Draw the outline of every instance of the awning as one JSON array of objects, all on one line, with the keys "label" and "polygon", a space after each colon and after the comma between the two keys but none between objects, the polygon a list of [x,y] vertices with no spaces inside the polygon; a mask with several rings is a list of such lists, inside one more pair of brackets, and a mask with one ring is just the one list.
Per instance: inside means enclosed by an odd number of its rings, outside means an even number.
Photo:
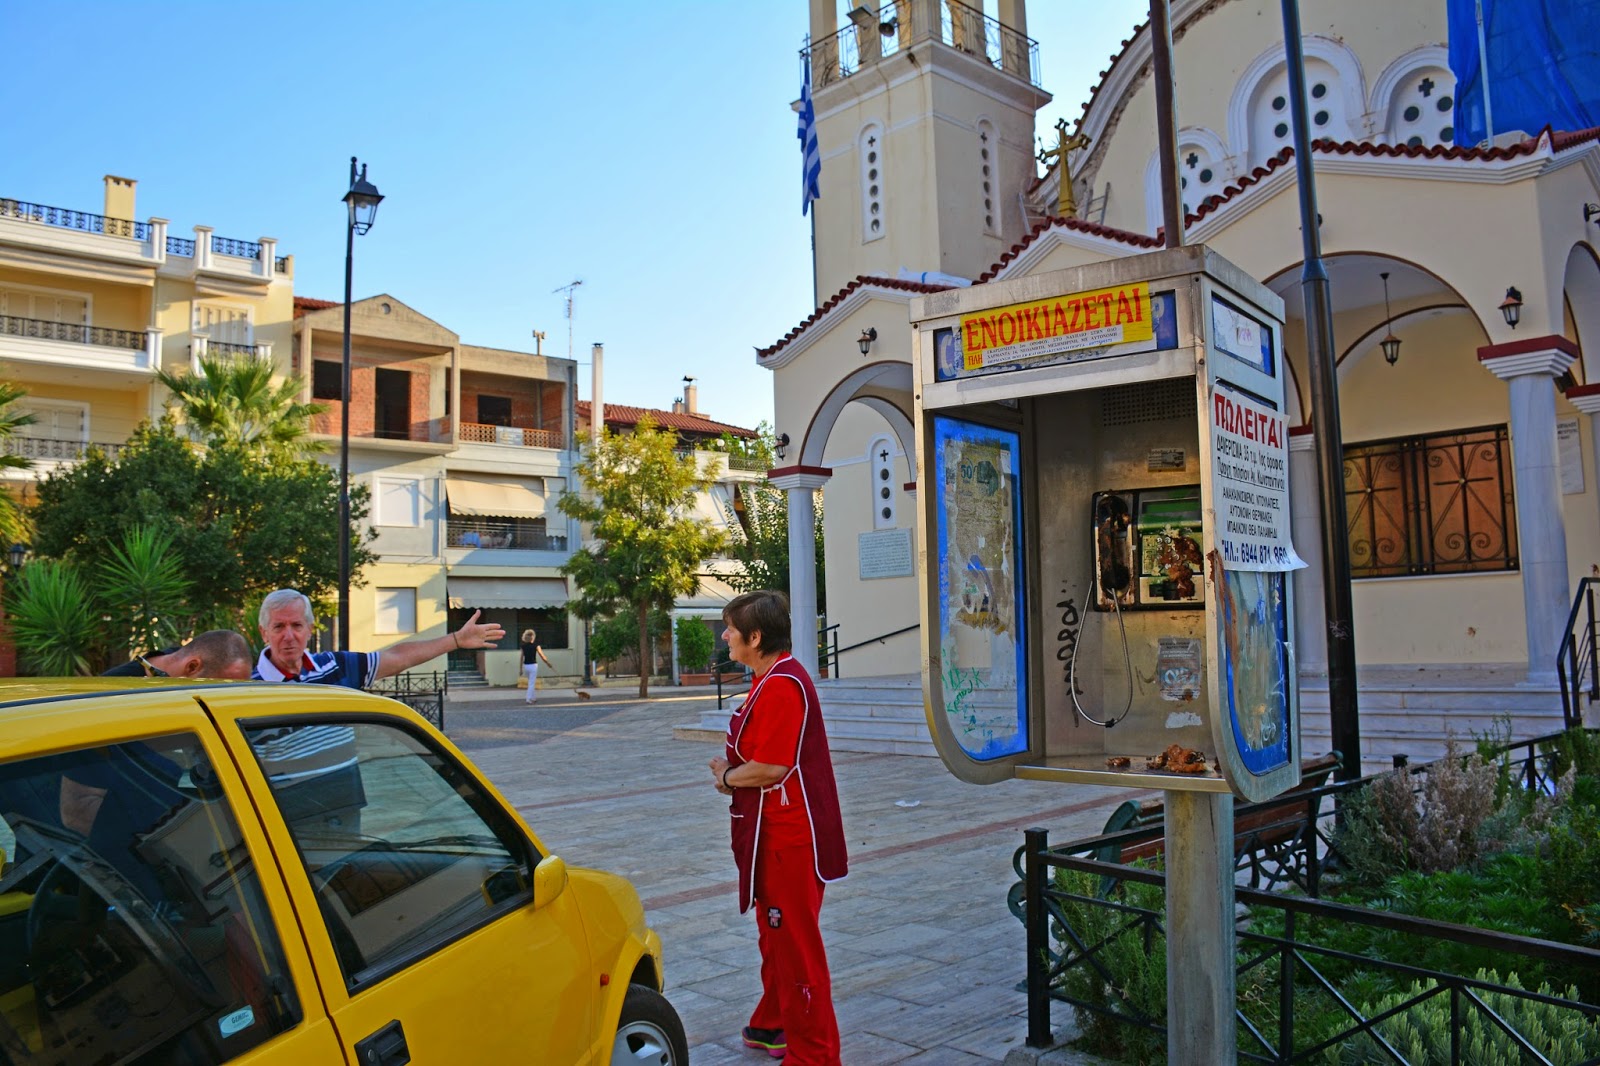
[{"label": "awning", "polygon": [[542,491],[542,481],[539,489],[533,488],[525,481],[454,476],[445,478],[448,504],[451,514],[456,515],[536,519],[545,516],[545,498]]},{"label": "awning", "polygon": [[448,605],[453,609],[520,608],[544,608],[565,606],[568,601],[565,579],[559,578],[494,578],[448,577],[447,582]]}]

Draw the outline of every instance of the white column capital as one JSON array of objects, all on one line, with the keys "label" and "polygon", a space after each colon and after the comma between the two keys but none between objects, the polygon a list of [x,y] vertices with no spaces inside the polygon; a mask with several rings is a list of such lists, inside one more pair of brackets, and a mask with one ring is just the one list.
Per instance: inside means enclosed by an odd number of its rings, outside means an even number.
[{"label": "white column capital", "polygon": [[823,487],[831,477],[831,468],[800,466],[791,466],[768,470],[768,482],[779,489],[790,490],[800,489],[813,490]]},{"label": "white column capital", "polygon": [[1290,427],[1288,448],[1289,452],[1299,452],[1314,451],[1316,438],[1314,431],[1308,426],[1303,427]]},{"label": "white column capital", "polygon": [[1600,413],[1600,383],[1570,387],[1565,394],[1569,403],[1580,412],[1592,415]]},{"label": "white column capital", "polygon": [[1576,345],[1560,335],[1529,337],[1525,340],[1480,347],[1477,353],[1482,365],[1500,379],[1508,381],[1516,377],[1535,376],[1558,377],[1569,369],[1579,355]]}]

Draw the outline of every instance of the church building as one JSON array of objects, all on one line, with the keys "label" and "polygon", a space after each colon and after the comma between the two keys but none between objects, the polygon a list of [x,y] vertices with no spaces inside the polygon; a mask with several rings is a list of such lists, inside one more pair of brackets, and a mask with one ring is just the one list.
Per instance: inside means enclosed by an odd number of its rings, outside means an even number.
[{"label": "church building", "polygon": [[[1563,705],[1557,670],[1576,593],[1600,568],[1600,457],[1593,421],[1600,397],[1587,365],[1600,346],[1600,128],[1501,130],[1479,147],[1457,147],[1446,0],[1302,0],[1300,7],[1321,245],[1331,283],[1364,757],[1435,755],[1448,732],[1467,743],[1503,712],[1519,736],[1559,729]],[[899,705],[911,723],[921,718],[917,577],[911,571],[917,494],[910,302],[918,295],[1129,256],[1164,246],[1151,26],[1138,25],[1104,72],[1077,122],[1035,143],[1036,115],[1052,99],[1039,80],[1038,49],[1073,45],[1029,38],[1025,0],[999,0],[993,17],[954,0],[900,0],[838,20],[834,0],[810,0],[809,43],[803,52],[820,156],[819,198],[814,201],[817,310],[755,356],[773,375],[777,431],[789,444],[771,482],[789,491],[792,558],[808,560],[816,489],[824,494],[828,625],[837,625],[839,697],[836,747],[917,751],[918,738],[889,741],[865,724],[865,704]],[[1280,4],[1266,0],[1171,0],[1183,244],[1206,244],[1284,298],[1294,545],[1310,565],[1294,576],[1305,751],[1325,751],[1329,735],[1319,502],[1301,281],[1302,249]],[[795,634],[813,628],[815,575],[794,567]]]}]

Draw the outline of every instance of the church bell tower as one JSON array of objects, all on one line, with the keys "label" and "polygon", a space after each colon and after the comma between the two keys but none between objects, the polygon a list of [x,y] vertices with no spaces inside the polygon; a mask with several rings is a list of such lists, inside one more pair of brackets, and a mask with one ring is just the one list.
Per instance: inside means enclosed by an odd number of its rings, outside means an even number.
[{"label": "church bell tower", "polygon": [[840,27],[835,0],[810,0],[810,63],[813,101],[821,158],[820,199],[814,202],[817,288],[823,300],[861,274],[896,277],[901,268],[973,278],[993,264],[1027,229],[1022,197],[1035,178],[1033,142],[1036,112],[1052,99],[1039,85],[1037,44],[1027,37],[1025,0],[999,0],[997,20],[958,0],[891,0],[878,8],[856,7]]}]

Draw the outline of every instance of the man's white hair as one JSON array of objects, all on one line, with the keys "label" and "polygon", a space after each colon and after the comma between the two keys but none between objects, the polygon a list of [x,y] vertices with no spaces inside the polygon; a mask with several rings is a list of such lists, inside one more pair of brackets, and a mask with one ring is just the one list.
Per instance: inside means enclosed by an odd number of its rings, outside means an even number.
[{"label": "man's white hair", "polygon": [[277,590],[269,594],[263,599],[258,616],[259,625],[264,628],[268,625],[270,614],[277,609],[297,604],[301,609],[308,626],[314,626],[314,617],[312,605],[308,598],[297,590],[284,588]]}]

